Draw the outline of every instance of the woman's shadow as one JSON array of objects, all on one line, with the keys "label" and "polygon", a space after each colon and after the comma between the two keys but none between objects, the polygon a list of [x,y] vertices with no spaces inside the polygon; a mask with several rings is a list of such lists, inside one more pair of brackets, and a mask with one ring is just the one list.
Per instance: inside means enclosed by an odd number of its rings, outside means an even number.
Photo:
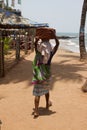
[{"label": "woman's shadow", "polygon": [[[40,107],[38,108],[39,116],[46,116],[51,115],[56,113],[57,112],[49,109],[47,109],[43,107]],[[34,115],[34,107],[33,110],[32,115]]]},{"label": "woman's shadow", "polygon": [[47,109],[43,107],[39,107],[39,110],[40,116],[44,116],[49,115],[57,113],[56,112],[49,109]]}]

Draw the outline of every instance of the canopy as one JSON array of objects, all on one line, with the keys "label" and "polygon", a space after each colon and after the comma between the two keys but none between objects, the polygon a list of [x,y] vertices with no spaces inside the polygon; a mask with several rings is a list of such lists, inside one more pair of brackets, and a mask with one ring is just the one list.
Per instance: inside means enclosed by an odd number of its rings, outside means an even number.
[{"label": "canopy", "polygon": [[18,25],[16,26],[25,27],[23,26],[32,27],[48,27],[48,24],[46,23],[41,23],[35,22],[27,18],[25,18],[14,13],[10,11],[5,10],[1,8],[0,9],[0,24],[3,25],[9,25],[13,26],[11,25],[15,26]]}]

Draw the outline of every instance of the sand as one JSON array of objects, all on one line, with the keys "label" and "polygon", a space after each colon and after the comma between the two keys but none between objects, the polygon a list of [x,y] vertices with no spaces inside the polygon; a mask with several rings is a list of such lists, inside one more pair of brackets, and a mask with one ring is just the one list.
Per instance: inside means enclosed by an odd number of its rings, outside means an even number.
[{"label": "sand", "polygon": [[83,62],[80,62],[79,58],[79,54],[70,52],[65,50],[59,49],[54,57],[52,61],[52,76],[53,78],[51,84],[50,99],[51,99],[53,103],[52,107],[48,110],[45,109],[45,100],[44,96],[41,97],[39,109],[40,115],[37,119],[34,119],[32,114],[34,106],[34,96],[32,95],[33,85],[31,85],[32,73],[32,61],[34,57],[34,53],[32,53],[26,57],[17,65],[7,73],[5,77],[0,79],[0,118],[2,122],[0,126],[0,130],[52,130],[87,130],[87,93],[83,93],[81,89],[87,78],[87,64]]}]

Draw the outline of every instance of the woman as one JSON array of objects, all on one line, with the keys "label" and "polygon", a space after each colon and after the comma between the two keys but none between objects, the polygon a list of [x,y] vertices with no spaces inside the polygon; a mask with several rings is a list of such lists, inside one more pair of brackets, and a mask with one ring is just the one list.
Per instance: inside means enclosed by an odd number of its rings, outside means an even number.
[{"label": "woman", "polygon": [[34,103],[35,105],[34,113],[34,117],[38,117],[39,115],[38,108],[39,106],[40,96],[45,95],[46,103],[46,109],[50,109],[49,108],[52,104],[49,99],[49,94],[50,86],[49,82],[50,83],[51,72],[50,71],[51,62],[52,58],[56,52],[58,48],[59,44],[59,42],[55,34],[56,33],[53,33],[55,41],[56,44],[54,48],[52,49],[51,45],[49,41],[49,39],[43,38],[41,43],[40,44],[39,46],[38,44],[39,38],[36,38],[35,45],[35,50],[36,54],[33,62],[33,77],[32,82],[34,85],[33,94],[35,97]]}]

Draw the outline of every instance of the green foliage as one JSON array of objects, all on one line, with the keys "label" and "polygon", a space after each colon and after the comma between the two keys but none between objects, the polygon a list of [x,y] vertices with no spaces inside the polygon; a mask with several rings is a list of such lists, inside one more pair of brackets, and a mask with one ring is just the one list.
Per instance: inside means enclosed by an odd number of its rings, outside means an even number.
[{"label": "green foliage", "polygon": [[7,36],[4,40],[4,53],[7,54],[9,49],[10,49],[10,44],[12,39],[8,37]]},{"label": "green foliage", "polygon": [[3,38],[5,39],[0,39],[4,44],[4,54],[8,54],[8,52],[10,48],[10,44],[12,40],[11,38],[7,37]]},{"label": "green foliage", "polygon": [[9,11],[10,11],[14,10],[10,7],[5,6],[5,9]]},{"label": "green foliage", "polygon": [[2,5],[0,3],[0,8],[2,8]]}]

